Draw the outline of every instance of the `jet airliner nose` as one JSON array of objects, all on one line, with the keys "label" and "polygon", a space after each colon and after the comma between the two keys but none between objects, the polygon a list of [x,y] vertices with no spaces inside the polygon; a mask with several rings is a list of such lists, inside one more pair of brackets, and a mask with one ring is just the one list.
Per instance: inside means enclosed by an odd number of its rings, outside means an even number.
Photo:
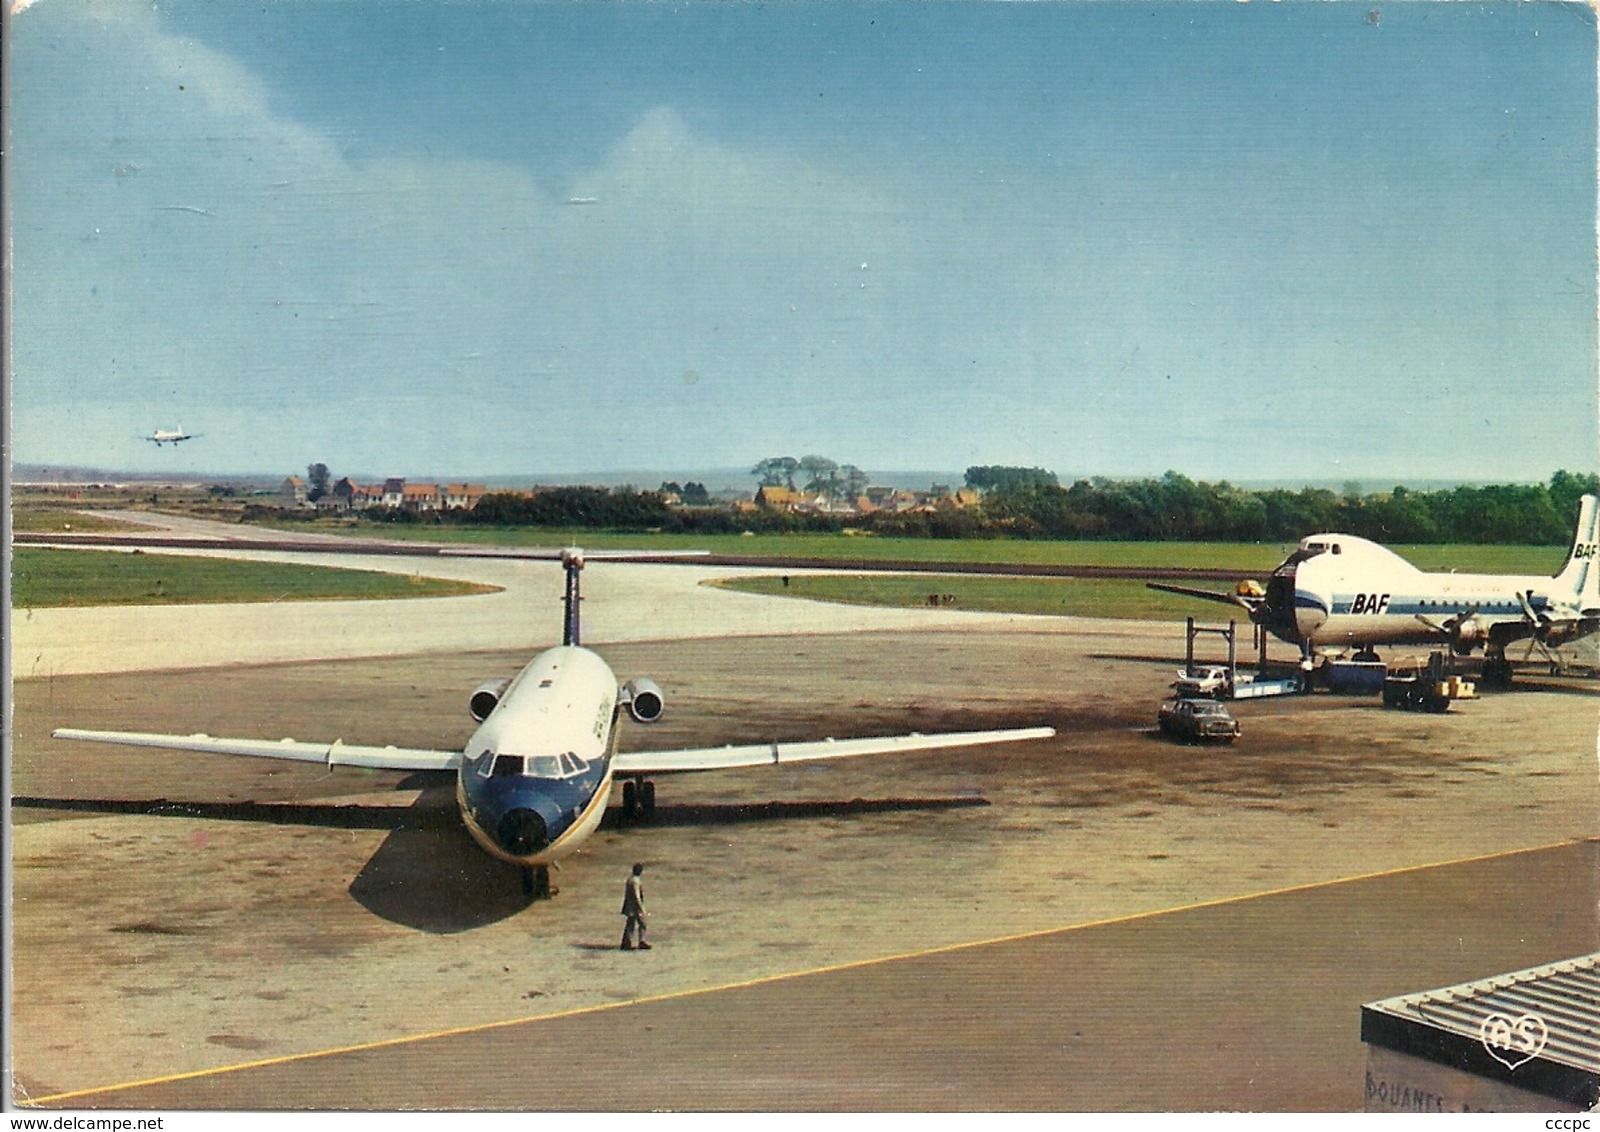
[{"label": "jet airliner nose", "polygon": [[499,843],[507,853],[517,856],[530,856],[549,844],[547,825],[542,816],[533,809],[518,808],[507,811],[498,823],[497,832]]}]

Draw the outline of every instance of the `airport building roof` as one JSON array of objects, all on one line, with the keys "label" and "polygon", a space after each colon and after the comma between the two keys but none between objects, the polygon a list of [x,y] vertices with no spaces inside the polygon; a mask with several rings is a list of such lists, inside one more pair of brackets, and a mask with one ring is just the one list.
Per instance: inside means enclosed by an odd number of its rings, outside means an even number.
[{"label": "airport building roof", "polygon": [[1443,988],[1385,999],[1362,1006],[1362,1040],[1588,1108],[1600,1101],[1600,952],[1559,962]]}]

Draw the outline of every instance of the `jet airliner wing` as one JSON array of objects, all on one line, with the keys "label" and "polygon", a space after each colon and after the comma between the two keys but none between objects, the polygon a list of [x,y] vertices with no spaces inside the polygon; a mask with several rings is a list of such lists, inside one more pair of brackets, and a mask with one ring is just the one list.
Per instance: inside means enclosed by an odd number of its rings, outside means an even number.
[{"label": "jet airliner wing", "polygon": [[219,738],[201,733],[187,735],[87,730],[60,728],[51,732],[54,738],[60,739],[272,758],[323,764],[327,766],[350,766],[408,771],[453,770],[459,766],[462,752],[405,748],[347,745],[337,740],[331,743],[298,742],[292,739],[272,740]]},{"label": "jet airliner wing", "polygon": [[916,751],[930,749],[1050,738],[1056,733],[1052,727],[1027,728],[925,735],[915,733],[901,736],[788,743],[777,743],[617,754],[612,759],[613,772],[620,776],[713,770],[747,766]]}]

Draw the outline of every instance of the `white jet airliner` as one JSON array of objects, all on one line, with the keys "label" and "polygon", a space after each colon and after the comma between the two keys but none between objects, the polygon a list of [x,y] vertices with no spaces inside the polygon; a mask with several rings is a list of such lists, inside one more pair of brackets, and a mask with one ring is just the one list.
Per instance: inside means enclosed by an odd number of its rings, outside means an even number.
[{"label": "white jet airliner", "polygon": [[[1050,738],[1055,730],[1044,727],[626,753],[616,751],[622,709],[643,724],[661,718],[664,694],[653,681],[638,678],[621,685],[604,659],[579,643],[579,576],[586,556],[577,548],[559,552],[566,572],[563,644],[540,653],[513,678],[486,681],[470,696],[469,709],[480,724],[460,752],[303,742],[70,729],[55,729],[54,738],[273,758],[404,771],[454,771],[460,813],[473,839],[494,858],[522,867],[526,892],[537,897],[551,894],[548,868],[573,853],[599,825],[616,779],[623,780],[624,810],[630,814],[655,808],[652,775]],[[628,556],[601,552],[590,558]]]},{"label": "white jet airliner", "polygon": [[1375,658],[1374,646],[1441,643],[1463,657],[1481,647],[1485,650],[1484,679],[1504,684],[1512,677],[1506,646],[1524,639],[1545,651],[1600,630],[1600,568],[1597,564],[1597,497],[1587,494],[1581,499],[1574,541],[1564,568],[1554,577],[1424,572],[1381,545],[1356,536],[1330,533],[1307,536],[1269,578],[1264,590],[1246,582],[1232,595],[1153,582],[1149,587],[1242,606],[1254,621],[1284,641],[1299,645],[1307,665],[1314,654],[1357,650],[1358,659]]}]

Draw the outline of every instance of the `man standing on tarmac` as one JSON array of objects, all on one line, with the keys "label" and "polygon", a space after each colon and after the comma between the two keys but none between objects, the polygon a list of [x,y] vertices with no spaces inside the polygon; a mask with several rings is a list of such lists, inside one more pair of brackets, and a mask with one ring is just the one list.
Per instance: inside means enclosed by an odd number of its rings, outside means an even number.
[{"label": "man standing on tarmac", "polygon": [[620,950],[633,950],[635,945],[631,940],[637,925],[637,948],[641,950],[651,949],[651,945],[645,940],[646,917],[641,876],[644,867],[642,863],[635,863],[626,881],[624,898],[621,911],[626,918]]}]

